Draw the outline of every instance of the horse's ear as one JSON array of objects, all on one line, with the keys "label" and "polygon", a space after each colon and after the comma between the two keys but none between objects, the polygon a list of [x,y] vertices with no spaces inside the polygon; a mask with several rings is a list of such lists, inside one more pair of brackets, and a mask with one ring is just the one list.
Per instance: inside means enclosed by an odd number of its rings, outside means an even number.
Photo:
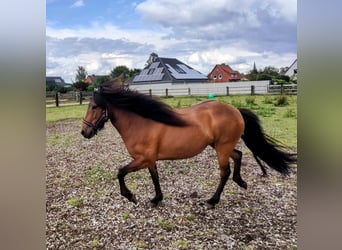
[{"label": "horse's ear", "polygon": [[111,93],[116,92],[123,89],[124,87],[124,74],[122,73],[121,75],[108,81],[100,86],[100,93]]},{"label": "horse's ear", "polygon": [[116,78],[117,80],[117,84],[124,86],[125,76],[124,72],[123,72],[120,74],[121,75]]}]

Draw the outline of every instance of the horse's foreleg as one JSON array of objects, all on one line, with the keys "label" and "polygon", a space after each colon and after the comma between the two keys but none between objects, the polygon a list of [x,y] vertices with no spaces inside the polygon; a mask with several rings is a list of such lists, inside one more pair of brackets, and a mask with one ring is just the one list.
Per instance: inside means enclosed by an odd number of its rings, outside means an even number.
[{"label": "horse's foreleg", "polygon": [[150,176],[151,174],[152,179],[155,189],[156,194],[154,198],[150,200],[151,202],[154,206],[158,204],[163,199],[163,195],[161,189],[159,181],[159,178],[157,168],[155,164],[154,166],[149,168]]},{"label": "horse's foreleg", "polygon": [[234,161],[234,165],[233,180],[234,181],[241,187],[247,189],[247,184],[242,178],[240,173],[241,169],[242,152],[236,149],[234,149],[232,155],[231,153],[231,157]]},{"label": "horse's foreleg", "polygon": [[132,172],[131,168],[132,170],[131,164],[127,165],[126,166],[119,169],[118,174],[117,176],[119,181],[120,187],[120,191],[121,195],[125,197],[130,201],[136,203],[137,203],[137,201],[135,197],[132,193],[127,187],[125,183],[124,177],[130,172]]}]

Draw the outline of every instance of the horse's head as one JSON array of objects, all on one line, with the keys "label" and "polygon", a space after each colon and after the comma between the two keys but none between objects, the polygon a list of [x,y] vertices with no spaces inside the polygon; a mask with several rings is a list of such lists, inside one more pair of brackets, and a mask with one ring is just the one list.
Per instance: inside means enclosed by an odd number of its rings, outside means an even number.
[{"label": "horse's head", "polygon": [[89,103],[87,111],[82,123],[81,128],[81,133],[84,137],[89,139],[95,135],[96,135],[98,130],[101,130],[104,126],[105,122],[108,121],[108,112],[107,108],[101,105],[96,104],[94,100],[92,98]]}]

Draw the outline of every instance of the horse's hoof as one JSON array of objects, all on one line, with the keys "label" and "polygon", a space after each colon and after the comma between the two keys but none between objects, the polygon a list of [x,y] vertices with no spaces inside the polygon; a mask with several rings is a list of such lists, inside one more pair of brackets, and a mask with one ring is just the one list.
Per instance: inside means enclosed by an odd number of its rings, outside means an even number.
[{"label": "horse's hoof", "polygon": [[215,207],[215,205],[207,202],[206,201],[205,206],[209,209],[214,209]]},{"label": "horse's hoof", "polygon": [[207,200],[204,204],[208,209],[214,209],[216,204],[217,203],[212,202],[211,200]]},{"label": "horse's hoof", "polygon": [[241,187],[245,189],[247,189],[247,183],[245,182],[243,182],[239,184],[240,186]]},{"label": "horse's hoof", "polygon": [[151,208],[155,208],[159,206],[161,202],[155,202],[152,200],[151,199],[148,203],[148,206]]},{"label": "horse's hoof", "polygon": [[158,197],[154,197],[153,199],[150,199],[150,206],[153,207],[157,207],[161,202],[163,198],[163,197],[156,196]]},{"label": "horse's hoof", "polygon": [[237,184],[239,185],[237,186],[243,187],[241,188],[247,189],[247,183],[243,180],[240,178],[242,177],[238,178],[233,178],[233,181]]},{"label": "horse's hoof", "polygon": [[194,191],[194,192],[190,194],[190,198],[198,198],[199,196],[198,192],[196,191]]},{"label": "horse's hoof", "polygon": [[136,198],[135,195],[132,194],[131,197],[130,197],[127,199],[135,204],[137,204],[138,203]]}]

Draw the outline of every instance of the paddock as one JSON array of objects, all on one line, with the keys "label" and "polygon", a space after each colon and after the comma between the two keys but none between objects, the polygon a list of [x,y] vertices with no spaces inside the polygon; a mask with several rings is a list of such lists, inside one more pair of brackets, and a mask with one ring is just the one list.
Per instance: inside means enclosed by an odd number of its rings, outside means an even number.
[{"label": "paddock", "polygon": [[242,162],[241,173],[248,185],[248,190],[241,189],[230,177],[222,195],[220,203],[213,209],[208,209],[202,203],[211,196],[216,187],[219,178],[218,167],[214,150],[208,148],[196,157],[184,160],[158,162],[160,181],[164,194],[164,201],[156,208],[150,208],[148,201],[153,195],[153,185],[147,170],[137,172],[127,176],[127,185],[137,196],[138,204],[131,203],[120,195],[119,184],[116,177],[119,166],[125,165],[130,161],[130,157],[119,135],[109,123],[97,136],[90,140],[84,139],[79,132],[81,123],[79,119],[71,119],[47,124],[46,161],[46,245],[47,249],[220,249],[297,249],[296,212],[297,208],[296,167],[292,168],[289,176],[284,177],[272,170],[268,170],[269,176],[265,178],[260,176],[261,172],[256,162],[243,143],[239,143],[239,149],[244,152]]}]

